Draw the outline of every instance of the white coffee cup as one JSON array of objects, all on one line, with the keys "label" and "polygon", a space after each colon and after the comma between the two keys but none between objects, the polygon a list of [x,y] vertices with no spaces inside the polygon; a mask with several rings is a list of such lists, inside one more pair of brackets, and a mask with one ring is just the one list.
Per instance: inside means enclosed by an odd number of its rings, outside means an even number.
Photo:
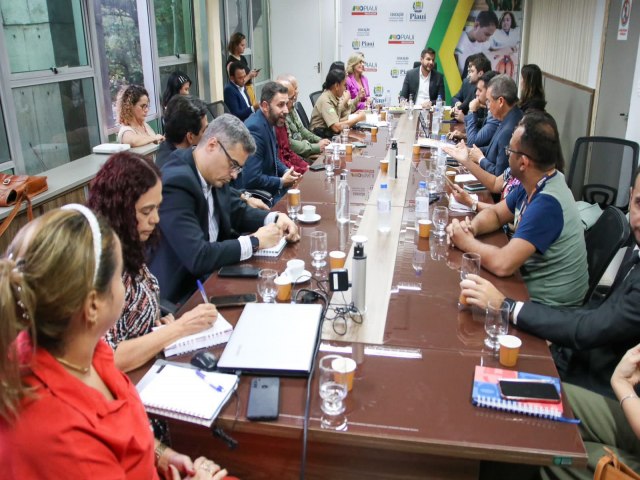
[{"label": "white coffee cup", "polygon": [[292,259],[287,262],[287,272],[291,279],[294,281],[303,274],[304,270],[305,264],[304,260],[298,259]]},{"label": "white coffee cup", "polygon": [[316,206],[311,205],[307,205],[302,207],[303,217],[306,219],[313,219],[316,214]]}]

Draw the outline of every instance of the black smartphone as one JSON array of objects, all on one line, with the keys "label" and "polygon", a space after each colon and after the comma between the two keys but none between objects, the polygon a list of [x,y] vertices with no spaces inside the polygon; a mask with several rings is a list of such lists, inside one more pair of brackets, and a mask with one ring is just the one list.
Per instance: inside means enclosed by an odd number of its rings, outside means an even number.
[{"label": "black smartphone", "polygon": [[464,189],[468,191],[477,191],[486,189],[486,188],[482,183],[478,182],[474,182],[472,183],[468,183],[463,186]]},{"label": "black smartphone", "polygon": [[243,306],[249,303],[253,303],[257,302],[257,295],[254,293],[245,293],[247,294],[242,294],[223,296],[214,296],[210,297],[210,303],[214,304],[218,308],[228,307]]},{"label": "black smartphone", "polygon": [[320,171],[325,170],[325,167],[323,163],[317,163],[310,166],[309,169],[313,171]]},{"label": "black smartphone", "polygon": [[254,378],[251,382],[247,412],[247,419],[257,421],[276,420],[279,415],[279,395],[280,379],[277,377],[261,377],[259,378]]},{"label": "black smartphone", "polygon": [[499,380],[499,386],[502,397],[509,400],[524,401],[531,401],[557,403],[561,401],[560,395],[553,383],[547,381],[525,380],[527,379],[517,380]]},{"label": "black smartphone", "polygon": [[227,266],[221,267],[218,271],[218,275],[221,277],[236,277],[257,278],[260,270],[259,268],[249,265],[237,265],[235,266]]}]

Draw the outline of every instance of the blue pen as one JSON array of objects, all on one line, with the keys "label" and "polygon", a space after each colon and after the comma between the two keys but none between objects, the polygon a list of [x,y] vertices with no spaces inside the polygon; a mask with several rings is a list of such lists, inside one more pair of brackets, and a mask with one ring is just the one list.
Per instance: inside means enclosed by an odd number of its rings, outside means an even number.
[{"label": "blue pen", "polygon": [[204,287],[201,281],[199,279],[195,282],[197,282],[197,287],[204,301],[204,303],[209,303]]},{"label": "blue pen", "polygon": [[196,375],[202,379],[206,384],[215,390],[219,392],[223,392],[223,387],[219,385],[215,385],[209,382],[205,375],[202,371],[198,370],[196,370]]}]

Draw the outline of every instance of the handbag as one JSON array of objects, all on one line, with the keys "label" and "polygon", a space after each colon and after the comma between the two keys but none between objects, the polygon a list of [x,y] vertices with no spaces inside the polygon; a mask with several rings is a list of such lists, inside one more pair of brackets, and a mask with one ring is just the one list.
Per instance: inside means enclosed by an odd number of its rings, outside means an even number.
[{"label": "handbag", "polygon": [[617,455],[610,449],[606,447],[603,447],[606,453],[597,463],[594,476],[594,480],[640,480],[640,476],[624,463],[620,461]]},{"label": "handbag", "polygon": [[0,174],[0,207],[15,206],[11,213],[5,219],[0,226],[0,236],[2,236],[19,211],[23,202],[27,201],[27,217],[30,222],[33,218],[33,214],[31,200],[34,196],[48,190],[47,176],[38,176],[16,175]]}]

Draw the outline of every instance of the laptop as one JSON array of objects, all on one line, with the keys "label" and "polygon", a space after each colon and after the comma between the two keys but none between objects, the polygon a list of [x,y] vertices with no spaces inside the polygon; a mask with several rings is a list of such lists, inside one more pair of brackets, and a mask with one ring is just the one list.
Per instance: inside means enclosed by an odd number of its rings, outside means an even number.
[{"label": "laptop", "polygon": [[321,320],[322,306],[318,304],[252,303],[246,305],[217,365],[218,370],[224,372],[261,375],[286,376],[308,376],[314,361],[315,348]]}]

